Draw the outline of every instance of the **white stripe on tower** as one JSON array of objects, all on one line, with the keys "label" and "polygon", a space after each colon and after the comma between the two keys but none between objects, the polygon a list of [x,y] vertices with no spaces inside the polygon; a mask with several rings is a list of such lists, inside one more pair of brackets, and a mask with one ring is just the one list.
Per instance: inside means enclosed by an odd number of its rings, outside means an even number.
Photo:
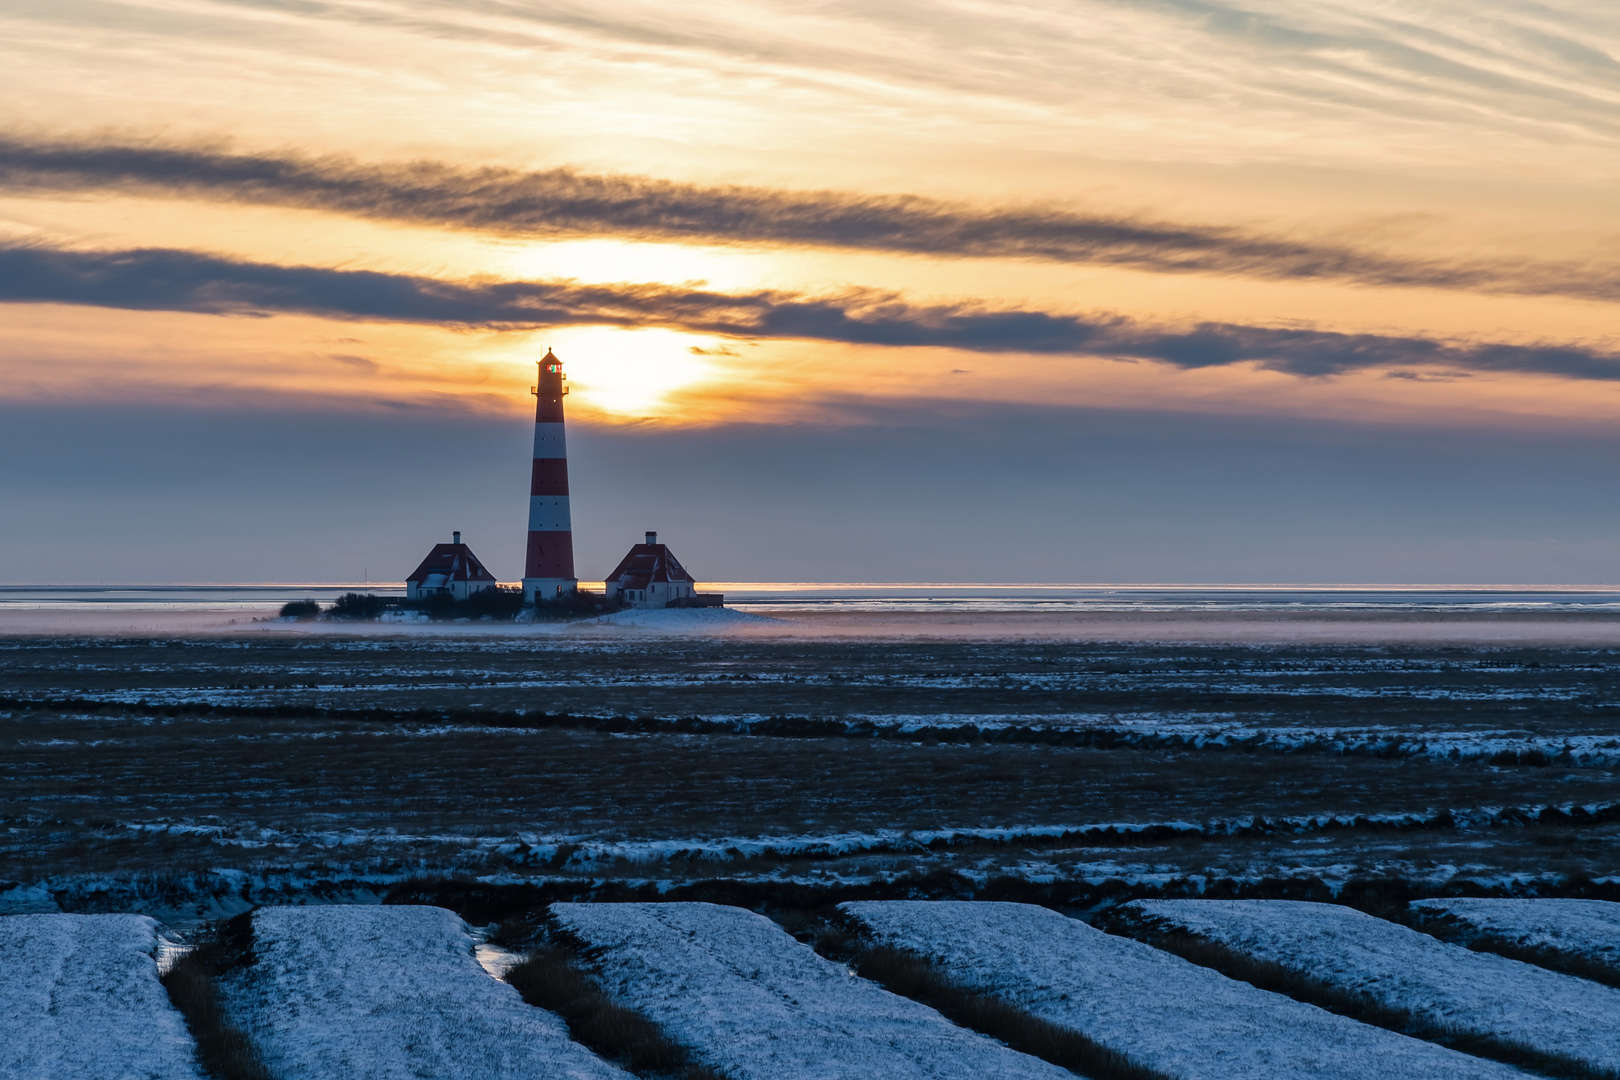
[{"label": "white stripe on tower", "polygon": [[577,589],[573,560],[563,407],[564,381],[560,362],[550,350],[539,362],[539,381],[535,391],[537,403],[524,586],[527,601],[549,600]]}]

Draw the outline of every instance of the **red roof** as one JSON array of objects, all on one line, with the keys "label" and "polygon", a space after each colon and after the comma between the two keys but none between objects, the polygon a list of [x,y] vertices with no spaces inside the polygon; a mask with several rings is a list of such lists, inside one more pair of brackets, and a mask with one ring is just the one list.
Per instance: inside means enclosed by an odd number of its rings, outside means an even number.
[{"label": "red roof", "polygon": [[430,553],[406,580],[421,585],[430,574],[445,574],[445,582],[493,582],[497,580],[482,564],[466,544],[442,543],[435,545]]},{"label": "red roof", "polygon": [[642,588],[653,582],[694,582],[694,580],[668,549],[667,544],[635,544],[613,571],[604,579],[606,583],[617,582],[624,588]]}]

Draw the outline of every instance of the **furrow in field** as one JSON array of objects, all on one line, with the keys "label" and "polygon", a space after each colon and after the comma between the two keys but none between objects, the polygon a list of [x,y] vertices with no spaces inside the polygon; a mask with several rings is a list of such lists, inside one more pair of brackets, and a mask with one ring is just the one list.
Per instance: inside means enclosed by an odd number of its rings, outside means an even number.
[{"label": "furrow in field", "polygon": [[1300,901],[1133,901],[1120,909],[1121,921],[1151,939],[1162,934],[1191,934],[1390,1013],[1407,1015],[1435,1037],[1457,1037],[1487,1053],[1512,1055],[1522,1049],[1525,1062],[1543,1068],[1576,1061],[1603,1075],[1620,1073],[1620,990],[1493,955],[1480,954],[1344,906]]},{"label": "furrow in field", "polygon": [[1077,1032],[1132,1061],[1172,1077],[1205,1080],[1254,1080],[1311,1076],[1332,1080],[1361,1080],[1394,1075],[1417,1080],[1466,1080],[1520,1076],[1515,1070],[1345,1018],[1245,984],[1128,938],[1113,936],[1045,908],[1015,903],[898,901],[840,904],[883,945],[905,949],[940,964],[948,976],[970,989],[999,998],[1043,1020]]},{"label": "furrow in field", "polygon": [[138,915],[41,914],[0,917],[0,1077],[60,1080],[108,1080],[113,1077],[146,1080],[200,1080],[193,1042],[179,1013],[172,1005],[158,976],[156,922]]},{"label": "furrow in field", "polygon": [[667,904],[556,904],[550,909],[564,932],[585,943],[609,994],[659,1024],[705,1064],[736,1080],[845,1080],[854,1075],[896,1080],[960,1078],[964,1080],[1073,1080],[1073,1074],[953,1025],[931,1009],[890,993],[823,958],[765,918],[742,909],[701,903]]},{"label": "furrow in field", "polygon": [[254,913],[252,960],[219,980],[226,1013],[253,1041],[271,1074],[283,1080],[408,1080],[428,1076],[443,1080],[517,1080],[625,1080],[628,1076],[571,1040],[562,1019],[524,1003],[513,988],[489,976],[473,957],[474,941],[459,918],[439,907],[335,907],[265,908]]},{"label": "furrow in field", "polygon": [[1455,899],[1416,900],[1410,908],[1421,926],[1437,936],[1475,948],[1497,952],[1620,985],[1620,903],[1585,899]]}]

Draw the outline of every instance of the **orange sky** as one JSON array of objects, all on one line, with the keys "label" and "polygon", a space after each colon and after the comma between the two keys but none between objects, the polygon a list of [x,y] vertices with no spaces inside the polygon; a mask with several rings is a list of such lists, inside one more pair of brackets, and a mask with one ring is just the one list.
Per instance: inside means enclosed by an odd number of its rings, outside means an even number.
[{"label": "orange sky", "polygon": [[[343,155],[372,165],[407,161],[619,172],[699,184],[943,197],[981,208],[1051,206],[1175,225],[1218,226],[1413,259],[1559,262],[1613,276],[1620,68],[1604,49],[1620,39],[1620,21],[1603,5],[1439,4],[1037,4],[774,5],[613,5],[362,3],[70,2],[0,15],[0,120],[20,139],[217,147],[239,154]],[[472,408],[523,408],[528,360],[543,337],[574,363],[575,406],[611,418],[728,419],[734,410],[832,395],[987,394],[999,400],[1163,403],[1171,407],[1383,417],[1418,411],[1605,422],[1619,403],[1606,385],[1505,373],[1435,382],[1358,375],[1286,378],[1244,365],[1211,373],[1090,358],[849,346],[827,349],[779,339],[733,348],[734,358],[692,355],[724,343],[689,333],[619,329],[451,333],[429,326],[348,326],[277,315],[245,328],[229,319],[27,306],[11,309],[5,394],[107,393],[126,384],[150,395],[249,385],[345,398],[456,395]],[[1482,342],[1565,344],[1606,353],[1617,347],[1612,300],[1344,281],[1276,281],[1237,272],[1165,273],[1140,268],[754,242],[650,243],[613,235],[559,239],[383,220],[231,197],[100,184],[55,191],[47,182],[0,196],[0,236],[78,249],[181,248],[261,263],[368,269],[430,277],[703,283],[715,291],[884,289],[911,299],[1125,317],[1169,326],[1211,321]]]},{"label": "orange sky", "polygon": [[[1620,11],[1605,3],[1124,0],[797,5],[764,0],[701,4],[387,0],[54,0],[0,11],[0,249],[81,256],[72,288],[0,267],[7,332],[0,346],[0,402],[122,401],[205,410],[269,401],[337,411],[429,406],[459,415],[518,416],[530,407],[531,362],[550,345],[569,364],[572,415],[600,425],[869,424],[861,404],[949,402],[1309,419],[1450,429],[1606,433],[1620,410],[1620,200]],[[1166,349],[1035,345],[977,328],[881,344],[882,334],[796,331],[791,317],[747,334],[665,314],[533,324],[308,309],[264,296],[218,305],[206,280],[180,300],[97,289],[107,259],[140,248],[207,257],[214,266],[377,272],[380,280],[482,287],[556,281],[774,297],[862,313],[878,293],[907,306],[902,322],[1017,312],[1176,337],[1216,323],[1248,342],[1300,329],[1377,339],[1365,358],[1316,364],[1309,354],[1163,358]],[[641,195],[569,216],[502,217],[489,190],[449,189],[557,170],[704,202],[703,222],[670,227]],[[1078,219],[1156,238],[1058,256],[1031,248]],[[1009,215],[1025,222],[1013,247],[990,251],[961,238]],[[900,212],[909,205],[963,230],[937,243]],[[805,200],[836,207],[840,224],[799,219]],[[764,230],[735,225],[744,204],[766,206]],[[1183,234],[1211,247],[1184,267]],[[243,162],[288,174],[241,181]]]}]

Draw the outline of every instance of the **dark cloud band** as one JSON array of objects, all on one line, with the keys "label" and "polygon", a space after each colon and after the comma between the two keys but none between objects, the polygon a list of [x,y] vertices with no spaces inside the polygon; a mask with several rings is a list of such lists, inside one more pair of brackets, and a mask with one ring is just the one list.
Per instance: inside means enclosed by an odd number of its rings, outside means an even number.
[{"label": "dark cloud band", "polygon": [[415,276],[252,263],[166,249],[95,252],[17,245],[0,248],[0,302],[32,302],[220,314],[297,313],[330,318],[505,328],[524,328],[583,324],[667,328],[748,338],[815,340],[855,345],[941,347],[973,351],[1106,356],[1164,362],[1188,369],[1251,362],[1303,376],[1397,365],[1537,373],[1584,379],[1620,380],[1620,355],[1574,347],[1454,344],[1431,339],[1208,323],[1189,330],[1157,327],[1119,318],[961,305],[914,305],[893,294],[861,291],[821,297],[768,291],[734,294],[660,285],[591,285],[568,281],[446,281]]},{"label": "dark cloud band", "polygon": [[603,236],[641,240],[828,247],[950,257],[1008,257],[1127,267],[1156,272],[1200,272],[1277,279],[1324,279],[1387,286],[1415,286],[1620,299],[1617,275],[1555,264],[1452,263],[1396,259],[1350,248],[1270,237],[1228,228],[1171,224],[1037,207],[990,210],[910,196],[868,196],[837,192],[795,192],[744,186],[707,187],[634,176],[585,174],[567,168],[533,172],[491,168],[467,170],[430,162],[370,166],[341,158],[232,154],[213,149],[162,145],[47,142],[0,136],[0,188],[58,192],[123,189],[282,205],[443,227],[548,237]]}]

